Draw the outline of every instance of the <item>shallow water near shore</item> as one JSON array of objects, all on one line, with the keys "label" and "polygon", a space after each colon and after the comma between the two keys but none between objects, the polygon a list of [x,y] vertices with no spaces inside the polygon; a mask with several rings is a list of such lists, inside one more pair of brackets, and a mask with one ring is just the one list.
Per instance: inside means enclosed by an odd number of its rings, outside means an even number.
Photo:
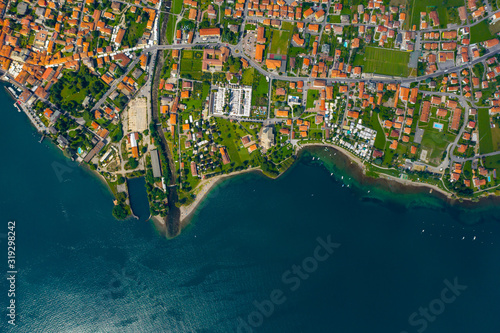
[{"label": "shallow water near shore", "polygon": [[[0,93],[1,112],[8,125],[3,133],[8,140],[0,170],[0,233],[6,233],[8,220],[16,220],[16,260],[18,268],[16,301],[17,325],[14,329],[7,323],[4,309],[0,321],[0,332],[233,332],[237,331],[272,332],[415,332],[422,326],[409,324],[410,316],[440,297],[447,280],[467,287],[431,321],[427,321],[426,333],[461,332],[497,333],[500,322],[497,314],[500,307],[499,267],[500,247],[499,208],[487,204],[474,209],[449,204],[426,189],[416,193],[403,193],[357,178],[348,161],[337,155],[327,161],[324,149],[310,150],[282,177],[272,180],[257,173],[242,174],[221,182],[198,209],[192,222],[177,238],[166,240],[159,236],[151,222],[114,220],[111,214],[113,196],[91,172],[76,167],[59,177],[53,167],[54,163],[66,163],[65,158],[48,140],[41,144],[25,116],[11,107],[12,101]],[[311,271],[309,256],[314,258],[319,239],[341,244]],[[281,290],[280,303],[264,309],[265,315],[258,315],[259,310],[271,297],[273,290]],[[297,284],[292,267],[305,263],[310,272]],[[6,292],[2,292],[0,307],[7,309]],[[0,251],[7,251],[5,238],[0,235]],[[8,290],[7,282],[3,278],[0,288]]]}]

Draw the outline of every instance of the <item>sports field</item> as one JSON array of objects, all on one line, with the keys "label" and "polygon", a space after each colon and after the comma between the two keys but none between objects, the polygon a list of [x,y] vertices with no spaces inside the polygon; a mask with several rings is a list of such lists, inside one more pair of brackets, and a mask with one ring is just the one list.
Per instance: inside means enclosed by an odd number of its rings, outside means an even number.
[{"label": "sports field", "polygon": [[365,53],[363,57],[363,72],[374,73],[393,76],[401,76],[405,77],[408,76],[409,72],[408,64],[410,56],[410,52],[398,51],[373,47],[366,47]]},{"label": "sports field", "polygon": [[284,30],[273,30],[270,50],[269,52],[273,54],[287,55],[288,50],[288,46],[289,46],[292,34],[292,31]]}]

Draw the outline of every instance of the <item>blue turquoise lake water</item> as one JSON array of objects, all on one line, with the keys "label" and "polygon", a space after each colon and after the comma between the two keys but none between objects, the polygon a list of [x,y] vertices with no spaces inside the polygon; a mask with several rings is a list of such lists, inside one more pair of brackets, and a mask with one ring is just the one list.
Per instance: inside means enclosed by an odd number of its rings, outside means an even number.
[{"label": "blue turquoise lake water", "polygon": [[[288,173],[274,181],[257,174],[244,174],[225,181],[206,199],[189,226],[176,239],[166,240],[157,233],[151,222],[140,220],[115,221],[111,214],[113,197],[103,183],[90,172],[68,163],[60,151],[47,141],[42,143],[25,115],[16,111],[3,90],[0,95],[4,142],[0,175],[0,250],[5,261],[7,221],[16,220],[16,256],[18,272],[16,284],[17,325],[14,329],[7,322],[6,312],[8,283],[4,278],[0,284],[1,304],[0,332],[238,332],[416,332],[420,329],[431,333],[464,332],[497,333],[500,326],[499,209],[495,201],[472,208],[451,205],[426,192],[403,194],[396,185],[384,186],[355,177],[354,165],[321,148],[305,154]],[[463,286],[451,292],[449,284]],[[324,242],[334,243],[333,247],[323,247]]]}]

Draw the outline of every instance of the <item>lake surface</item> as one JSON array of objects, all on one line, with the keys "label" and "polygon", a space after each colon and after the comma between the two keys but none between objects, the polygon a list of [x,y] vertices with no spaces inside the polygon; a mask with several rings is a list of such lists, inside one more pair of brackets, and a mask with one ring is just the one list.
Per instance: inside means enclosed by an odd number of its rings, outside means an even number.
[{"label": "lake surface", "polygon": [[102,181],[90,172],[72,164],[50,142],[37,143],[40,137],[31,126],[26,116],[12,108],[12,102],[2,90],[0,96],[4,143],[0,173],[0,250],[7,254],[7,221],[16,220],[16,264],[18,272],[16,284],[16,329],[7,324],[6,314],[8,282],[0,282],[1,332],[375,332],[466,332],[497,333],[500,326],[500,273],[499,208],[492,202],[473,209],[450,206],[441,199],[426,192],[403,194],[393,185],[385,186],[357,178],[355,167],[331,150],[317,149],[305,154],[283,177],[273,181],[258,174],[244,174],[225,181],[204,201],[190,225],[174,240],[164,240],[149,221],[116,221],[111,214],[113,197]]}]

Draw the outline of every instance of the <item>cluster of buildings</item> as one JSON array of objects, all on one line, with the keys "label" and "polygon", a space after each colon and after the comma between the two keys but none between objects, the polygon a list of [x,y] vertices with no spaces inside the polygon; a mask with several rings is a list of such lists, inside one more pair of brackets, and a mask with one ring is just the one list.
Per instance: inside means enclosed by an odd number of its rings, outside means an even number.
[{"label": "cluster of buildings", "polygon": [[232,85],[230,84],[226,86],[219,86],[213,96],[212,109],[211,113],[218,115],[227,115],[239,117],[249,117],[251,112],[252,91],[252,87],[246,86]]}]

